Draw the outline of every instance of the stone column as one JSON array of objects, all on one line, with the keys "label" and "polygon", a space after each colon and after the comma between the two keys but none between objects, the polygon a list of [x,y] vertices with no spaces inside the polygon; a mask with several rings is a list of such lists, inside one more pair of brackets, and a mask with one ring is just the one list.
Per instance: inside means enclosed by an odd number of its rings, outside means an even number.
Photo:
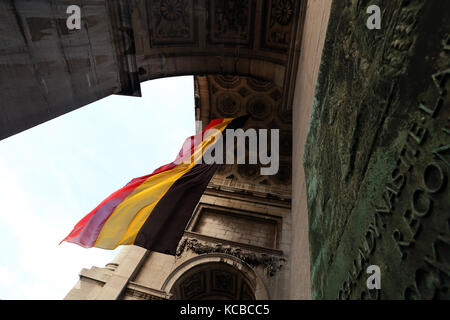
[{"label": "stone column", "polygon": [[292,164],[293,170],[292,191],[292,230],[296,230],[292,234],[292,239],[290,267],[291,272],[290,277],[291,282],[290,299],[311,299],[310,276],[309,229],[305,177],[302,159],[312,108],[316,83],[331,7],[332,0],[308,0],[303,30],[301,50],[299,61],[293,104],[293,153]]}]

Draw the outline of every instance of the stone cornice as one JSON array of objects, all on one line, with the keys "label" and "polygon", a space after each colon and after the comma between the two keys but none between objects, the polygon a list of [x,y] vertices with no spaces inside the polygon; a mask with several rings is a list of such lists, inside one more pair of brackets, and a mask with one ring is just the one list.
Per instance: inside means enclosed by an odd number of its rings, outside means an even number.
[{"label": "stone cornice", "polygon": [[139,298],[145,300],[163,300],[170,299],[171,295],[164,291],[154,289],[132,281],[129,281],[125,291],[125,295],[127,295]]},{"label": "stone cornice", "polygon": [[272,277],[283,267],[287,260],[282,251],[249,245],[215,238],[191,232],[185,232],[185,238],[181,241],[177,250],[177,256],[181,256],[185,250],[189,250],[198,254],[219,253],[228,254],[237,258],[238,258],[252,267],[261,266],[265,269],[267,276]]}]

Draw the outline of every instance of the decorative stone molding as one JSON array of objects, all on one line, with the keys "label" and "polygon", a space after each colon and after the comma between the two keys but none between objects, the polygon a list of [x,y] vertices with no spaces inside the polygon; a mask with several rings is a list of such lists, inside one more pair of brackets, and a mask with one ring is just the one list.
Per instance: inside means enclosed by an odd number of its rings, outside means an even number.
[{"label": "decorative stone molding", "polygon": [[[245,183],[245,193],[261,186],[280,188],[285,191],[281,192],[291,198],[291,177],[292,133],[291,112],[282,110],[281,105],[283,94],[283,89],[275,83],[258,78],[232,75],[221,75],[196,76],[195,87],[196,92],[202,92],[206,99],[196,102],[197,117],[206,123],[215,118],[237,117],[246,114],[251,114],[250,118],[243,129],[280,129],[280,164],[288,163],[289,165],[280,169],[276,175],[270,176],[260,176],[260,165],[242,164],[226,164],[222,165],[215,176],[225,178],[224,185],[237,187],[237,184]],[[281,193],[268,191],[276,197]],[[248,144],[245,145],[248,153]]]},{"label": "decorative stone molding", "polygon": [[218,112],[222,115],[224,116],[231,117],[236,116],[240,111],[241,107],[241,103],[239,98],[240,97],[235,94],[231,94],[233,93],[226,92],[219,95],[218,95],[216,100]]},{"label": "decorative stone molding", "polygon": [[132,281],[129,282],[125,290],[125,295],[128,296],[137,298],[139,300],[167,300],[171,298],[171,294],[164,291],[154,289]]},{"label": "decorative stone molding", "polygon": [[221,243],[212,243],[188,237],[190,238],[184,238],[180,243],[176,253],[179,258],[185,250],[190,250],[200,255],[202,254],[215,253],[223,253],[231,255],[239,259],[253,267],[263,266],[266,272],[267,276],[272,277],[283,267],[286,261],[284,257],[272,255],[264,253],[259,253],[252,251],[229,245],[224,245]]},{"label": "decorative stone molding", "polygon": [[271,104],[265,96],[264,97],[256,96],[255,98],[251,99],[248,103],[247,112],[255,119],[260,120],[264,120],[270,117],[272,113],[272,109]]},{"label": "decorative stone molding", "polygon": [[251,30],[253,26],[252,15],[255,13],[250,0],[242,1],[218,0],[213,0],[208,3],[210,12],[209,17],[210,21],[209,23],[211,28],[210,33],[211,41],[214,43],[229,43],[245,45],[249,45],[253,36]]},{"label": "decorative stone molding", "polygon": [[193,0],[163,0],[161,1],[153,1],[149,2],[148,11],[149,9],[148,16],[150,20],[151,31],[150,29],[151,42],[153,46],[184,44],[194,44],[196,39],[196,30],[194,18],[194,4]]}]

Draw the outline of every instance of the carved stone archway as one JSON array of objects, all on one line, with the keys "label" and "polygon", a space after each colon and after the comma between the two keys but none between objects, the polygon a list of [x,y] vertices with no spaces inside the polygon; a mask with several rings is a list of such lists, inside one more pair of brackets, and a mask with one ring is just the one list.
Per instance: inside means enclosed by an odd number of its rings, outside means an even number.
[{"label": "carved stone archway", "polygon": [[[177,299],[226,299],[265,300],[269,300],[269,294],[263,282],[250,266],[241,260],[231,255],[219,253],[211,253],[197,256],[187,260],[170,273],[163,285],[160,291],[170,292],[173,294],[172,298]],[[214,281],[219,281],[222,276],[232,281],[227,281],[227,286],[222,287]],[[196,292],[187,293],[186,289],[190,280]],[[206,279],[207,275],[211,278]]]},{"label": "carved stone archway", "polygon": [[107,0],[91,2],[87,5],[81,5],[81,30],[68,30],[66,26],[67,6],[74,3],[68,0],[56,1],[7,1],[0,4],[0,9],[7,27],[1,24],[4,47],[0,53],[1,68],[0,81],[0,139],[4,138],[54,118],[112,94],[141,96],[140,83],[149,80],[173,76],[190,75],[213,75],[217,74],[245,76],[272,82],[282,89],[283,106],[287,109],[291,108],[298,56],[305,1],[219,0]]},{"label": "carved stone archway", "polygon": [[235,268],[227,264],[221,263],[205,263],[189,270],[178,279],[171,291],[172,299],[177,300],[255,300],[254,293],[245,277],[242,273]]}]

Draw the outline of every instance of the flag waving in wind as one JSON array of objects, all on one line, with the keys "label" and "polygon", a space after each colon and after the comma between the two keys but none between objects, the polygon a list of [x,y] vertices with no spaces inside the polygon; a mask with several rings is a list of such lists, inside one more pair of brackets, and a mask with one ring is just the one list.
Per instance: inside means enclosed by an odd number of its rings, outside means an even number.
[{"label": "flag waving in wind", "polygon": [[[216,119],[211,121],[204,131],[187,139],[175,161],[159,168],[149,175],[133,179],[125,186],[112,194],[87,215],[77,223],[71,232],[63,241],[74,243],[86,248],[95,247],[107,249],[114,249],[120,245],[137,245],[152,251],[175,255],[176,249],[195,207],[219,165],[200,162],[206,150],[212,148],[226,129],[234,129],[242,127],[248,116],[238,118]],[[216,133],[205,138],[207,131]]]}]

